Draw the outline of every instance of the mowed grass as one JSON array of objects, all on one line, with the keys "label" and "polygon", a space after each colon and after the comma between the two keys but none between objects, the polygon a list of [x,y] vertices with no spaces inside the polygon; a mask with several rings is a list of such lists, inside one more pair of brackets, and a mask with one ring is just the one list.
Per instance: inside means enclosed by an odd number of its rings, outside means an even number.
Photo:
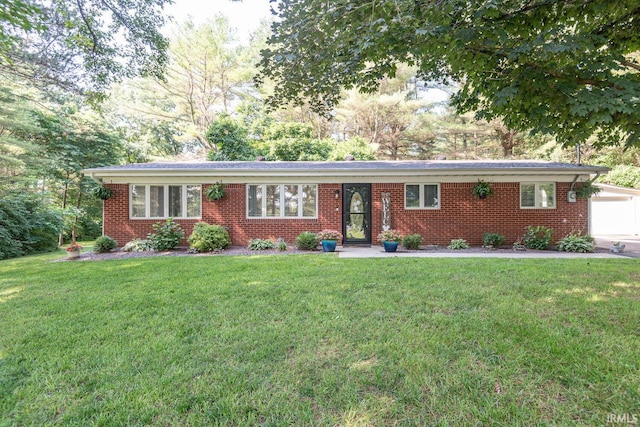
[{"label": "mowed grass", "polygon": [[599,260],[593,259],[342,259],[327,254],[243,257],[171,257],[88,262],[50,262],[64,256],[60,253],[0,262],[0,425],[121,425],[307,425],[312,426],[449,425],[605,425],[609,414],[640,414],[640,262],[632,259]]}]

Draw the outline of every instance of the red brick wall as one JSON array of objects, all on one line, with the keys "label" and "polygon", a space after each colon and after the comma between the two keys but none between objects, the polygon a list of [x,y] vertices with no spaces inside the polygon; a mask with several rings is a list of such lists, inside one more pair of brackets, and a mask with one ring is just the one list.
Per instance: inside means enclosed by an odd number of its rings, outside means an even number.
[{"label": "red brick wall", "polygon": [[[147,220],[136,219],[134,220],[129,220],[129,186],[125,184],[105,184],[105,186],[113,190],[115,195],[104,202],[103,225],[103,233],[108,236],[116,240],[119,246],[122,246],[135,238],[146,238],[147,234],[153,232],[152,225],[160,221],[159,219]],[[182,219],[177,221],[185,231],[187,237],[192,231],[193,225],[200,220],[186,220]],[[186,244],[186,240],[182,243]]]},{"label": "red brick wall", "polygon": [[373,240],[381,228],[382,192],[391,193],[391,226],[404,234],[420,233],[425,244],[448,245],[453,238],[462,238],[472,245],[482,245],[482,235],[485,231],[503,234],[509,245],[522,236],[527,226],[543,225],[554,229],[552,239],[556,241],[572,231],[579,229],[586,233],[587,221],[587,200],[582,200],[572,203],[566,202],[566,195],[571,183],[556,183],[556,209],[520,209],[520,183],[491,183],[495,194],[485,199],[477,199],[472,196],[472,189],[475,183],[440,183],[441,208],[437,210],[404,210],[404,184],[372,184],[372,191],[372,231]]},{"label": "red brick wall", "polygon": [[[315,232],[329,228],[341,230],[341,199],[335,200],[335,190],[341,190],[341,184],[318,184],[318,219],[247,219],[246,214],[246,192],[244,184],[225,184],[225,197],[217,201],[209,201],[203,196],[202,203],[202,221],[227,227],[234,246],[246,246],[252,238],[273,239],[283,238],[287,243],[292,243],[297,235],[305,231]],[[128,185],[105,184],[114,191],[114,196],[104,202],[104,234],[116,240],[120,246],[135,238],[145,238],[148,233],[152,232],[152,225],[160,220],[149,220],[129,219],[129,204]],[[185,231],[185,236],[189,236],[193,229],[193,225],[201,220],[190,220],[178,219],[177,221]],[[203,194],[208,186],[203,185]]]},{"label": "red brick wall", "polygon": [[[481,245],[483,232],[495,232],[505,235],[508,244],[521,237],[527,225],[544,225],[554,229],[553,240],[557,240],[574,230],[586,231],[587,215],[587,200],[579,200],[575,203],[569,203],[565,200],[570,183],[556,183],[556,209],[519,209],[519,183],[492,183],[495,195],[483,200],[475,199],[470,192],[475,183],[441,183],[441,208],[437,210],[404,210],[404,184],[372,184],[372,243],[376,244],[376,236],[381,230],[382,192],[391,193],[391,226],[404,234],[420,233],[425,244],[445,245],[455,238],[463,238],[473,245]],[[342,230],[341,198],[335,200],[335,190],[339,190],[342,197],[342,186],[338,184],[318,184],[318,219],[246,219],[246,192],[244,184],[225,184],[225,197],[217,201],[208,201],[204,196],[202,203],[202,222],[227,226],[234,245],[245,246],[251,238],[273,239],[282,238],[291,244],[297,235],[304,231],[316,232],[327,228]],[[104,202],[104,234],[114,238],[120,246],[136,237],[144,239],[158,220],[129,220],[129,207],[128,185],[107,184],[114,192],[114,197]],[[197,220],[182,220],[177,220],[188,236]]]}]

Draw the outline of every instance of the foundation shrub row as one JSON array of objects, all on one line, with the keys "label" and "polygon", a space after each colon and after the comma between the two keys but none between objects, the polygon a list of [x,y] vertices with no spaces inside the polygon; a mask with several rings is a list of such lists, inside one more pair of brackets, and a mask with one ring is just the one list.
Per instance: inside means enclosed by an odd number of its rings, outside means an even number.
[{"label": "foundation shrub row", "polygon": [[[152,225],[154,232],[148,234],[147,239],[135,239],[129,242],[123,247],[123,251],[143,251],[154,250],[159,251],[172,249],[178,246],[184,237],[184,231],[171,217],[166,220]],[[227,227],[200,222],[194,225],[192,234],[186,239],[190,245],[191,250],[198,252],[207,252],[228,249],[232,242]],[[524,250],[528,249],[545,250],[549,248],[554,230],[544,226],[528,226],[522,237],[517,239],[513,244],[514,250]],[[317,250],[320,241],[324,239],[342,240],[342,236],[338,231],[324,230],[316,233],[306,231],[301,233],[295,238],[294,245],[298,250],[311,251]],[[556,245],[557,250],[571,252],[593,252],[595,248],[595,241],[591,236],[573,232],[558,241]],[[256,238],[249,241],[248,250],[265,250],[278,249],[283,252],[287,250],[287,243],[281,238],[276,241]],[[491,249],[496,249],[504,246],[506,240],[504,235],[494,232],[485,232],[482,237],[483,247]],[[425,239],[418,233],[404,236],[397,234],[397,241],[409,250],[419,250]],[[115,241],[106,235],[96,240],[95,252],[107,252],[115,247]],[[465,239],[452,239],[447,248],[452,249],[466,249],[470,246]],[[378,236],[378,240],[385,240],[380,237],[389,234],[394,230],[390,230]]]}]

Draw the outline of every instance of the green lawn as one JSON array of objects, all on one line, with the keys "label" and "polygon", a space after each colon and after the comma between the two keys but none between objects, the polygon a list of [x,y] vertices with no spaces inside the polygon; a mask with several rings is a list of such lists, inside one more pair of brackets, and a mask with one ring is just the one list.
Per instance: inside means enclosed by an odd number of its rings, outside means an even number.
[{"label": "green lawn", "polygon": [[27,425],[317,425],[321,426],[402,425],[605,425],[610,414],[639,414],[640,410],[640,261],[632,259],[398,259],[341,259],[329,254],[241,257],[172,257],[89,262],[50,262],[65,256],[61,253],[0,262],[0,426]]}]

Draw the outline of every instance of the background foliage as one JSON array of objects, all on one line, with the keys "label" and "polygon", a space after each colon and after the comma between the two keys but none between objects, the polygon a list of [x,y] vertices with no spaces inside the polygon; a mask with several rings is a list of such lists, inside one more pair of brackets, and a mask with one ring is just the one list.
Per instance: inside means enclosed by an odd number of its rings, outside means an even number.
[{"label": "background foliage", "polygon": [[[11,0],[3,3],[0,31],[0,197],[13,203],[22,196],[30,202],[20,208],[60,218],[58,244],[101,235],[101,202],[90,195],[96,184],[81,175],[83,168],[170,159],[252,160],[261,155],[265,160],[482,159],[507,158],[575,162],[578,154],[567,146],[580,141],[582,162],[610,166],[613,170],[599,181],[640,189],[640,152],[635,145],[637,106],[637,5],[630,1],[613,4],[504,1],[494,2],[439,2],[439,10],[427,3],[378,1],[375,8],[350,2],[291,1],[277,5],[280,18],[272,32],[268,21],[258,28],[249,41],[241,41],[225,16],[217,15],[201,23],[181,22],[166,39],[159,31],[165,19],[160,11],[167,1],[113,0],[106,9],[103,2],[84,0],[70,4]],[[10,232],[21,241],[32,241],[24,226]],[[32,212],[24,220],[38,229],[39,216]],[[261,86],[253,83],[262,57]]]}]

